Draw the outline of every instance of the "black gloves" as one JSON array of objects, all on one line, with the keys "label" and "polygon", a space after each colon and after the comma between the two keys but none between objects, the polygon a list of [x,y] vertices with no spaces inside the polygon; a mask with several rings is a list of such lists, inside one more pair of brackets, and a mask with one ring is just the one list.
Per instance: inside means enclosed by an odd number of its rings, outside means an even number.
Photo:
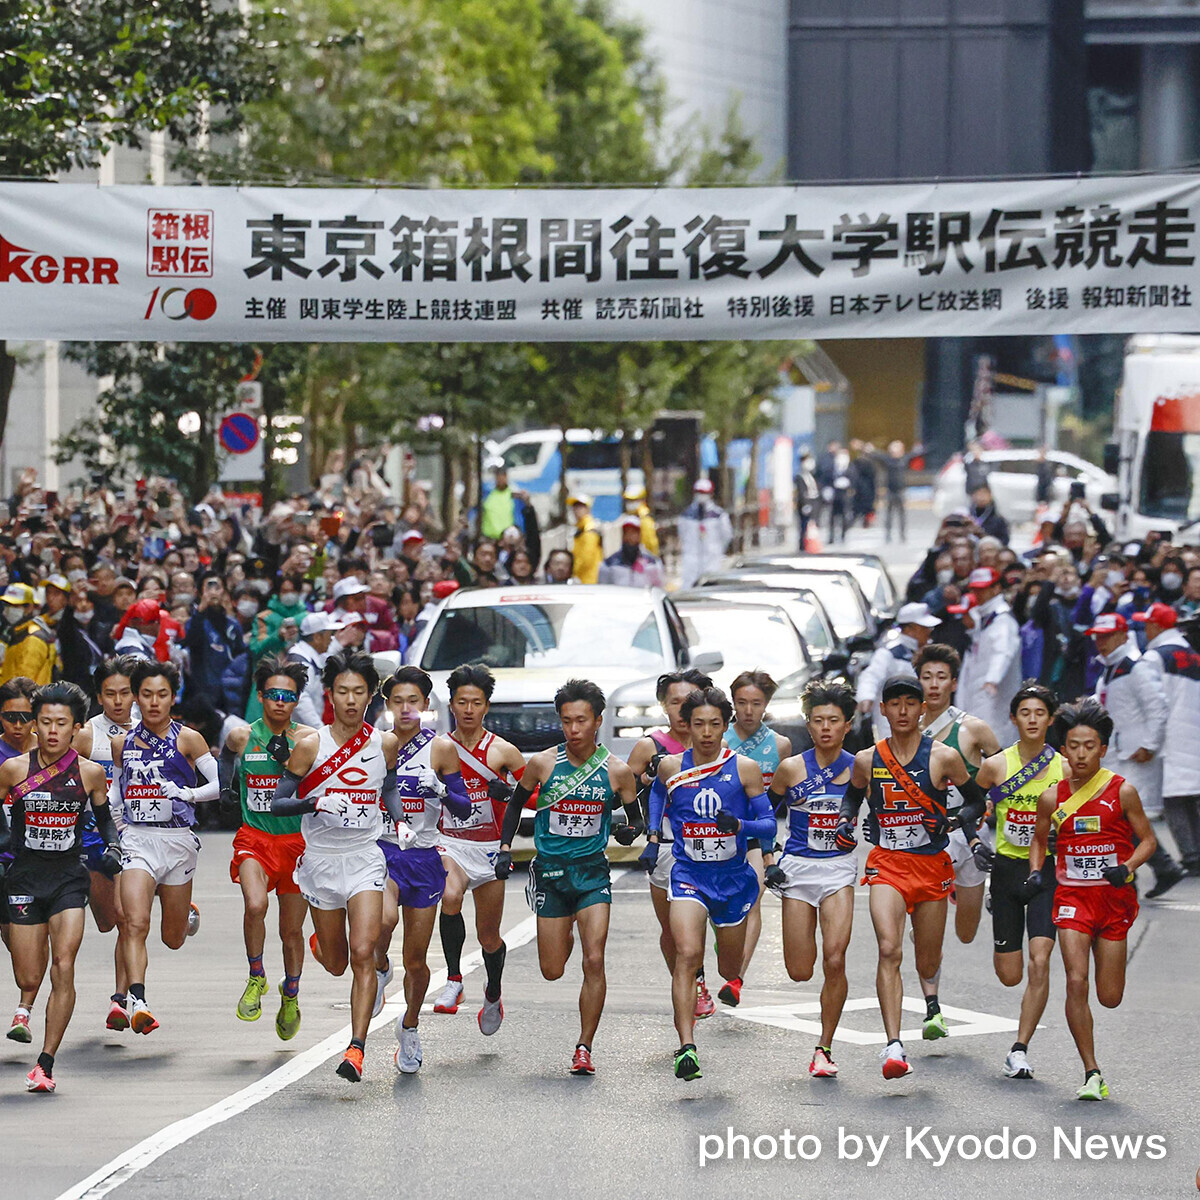
[{"label": "black gloves", "polygon": [[98,865],[99,871],[108,878],[112,879],[123,870],[122,856],[119,846],[108,844],[100,857]]},{"label": "black gloves", "polygon": [[513,790],[512,786],[500,778],[496,778],[488,781],[488,795],[493,801],[500,802],[506,802],[512,794]]},{"label": "black gloves", "polygon": [[507,879],[512,872],[513,868],[513,861],[511,851],[499,851],[495,861],[495,875],[498,880],[503,881]]},{"label": "black gloves", "polygon": [[630,846],[636,838],[645,832],[645,823],[638,818],[618,825],[613,828],[613,838],[620,846]]},{"label": "black gloves", "polygon": [[730,813],[724,810],[720,810],[716,815],[714,819],[714,823],[719,831],[724,834],[735,834],[740,828],[740,821]]},{"label": "black gloves", "polygon": [[843,853],[848,853],[854,850],[857,845],[857,839],[855,829],[855,822],[845,820],[840,822],[836,828],[834,840],[835,848]]},{"label": "black gloves", "polygon": [[774,891],[781,891],[787,884],[787,875],[778,864],[772,864],[764,869],[764,882],[766,886]]}]

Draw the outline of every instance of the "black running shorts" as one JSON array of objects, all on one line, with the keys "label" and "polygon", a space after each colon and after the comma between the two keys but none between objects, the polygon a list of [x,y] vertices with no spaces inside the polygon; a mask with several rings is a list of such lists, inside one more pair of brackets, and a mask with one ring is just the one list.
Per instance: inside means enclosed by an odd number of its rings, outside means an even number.
[{"label": "black running shorts", "polygon": [[1054,894],[1054,864],[1051,858],[1046,859],[1042,875],[1052,883],[1027,904],[1023,885],[1029,873],[1028,860],[997,853],[991,873],[990,888],[994,949],[997,954],[1021,952],[1026,932],[1029,938],[1044,937],[1055,939],[1055,929],[1052,918]]}]

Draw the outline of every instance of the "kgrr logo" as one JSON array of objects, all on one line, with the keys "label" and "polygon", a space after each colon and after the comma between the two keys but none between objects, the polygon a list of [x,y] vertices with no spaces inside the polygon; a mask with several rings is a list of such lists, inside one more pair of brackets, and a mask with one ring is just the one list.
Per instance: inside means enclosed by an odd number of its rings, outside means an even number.
[{"label": "kgrr logo", "polygon": [[211,291],[205,288],[186,288],[175,286],[164,289],[156,287],[151,296],[144,316],[144,320],[151,320],[156,306],[166,318],[175,321],[189,318],[199,321],[206,321],[216,313],[217,300]]},{"label": "kgrr logo", "polygon": [[61,258],[19,247],[0,236],[0,283],[13,282],[47,284],[60,282],[64,284],[117,284],[118,260],[105,257],[65,256]]}]

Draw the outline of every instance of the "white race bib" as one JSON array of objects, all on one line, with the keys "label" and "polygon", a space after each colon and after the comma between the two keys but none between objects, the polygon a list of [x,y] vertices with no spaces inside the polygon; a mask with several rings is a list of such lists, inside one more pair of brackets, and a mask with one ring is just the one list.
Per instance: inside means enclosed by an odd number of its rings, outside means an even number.
[{"label": "white race bib", "polygon": [[605,806],[602,801],[583,800],[575,798],[565,798],[550,808],[548,814],[549,832],[566,837],[587,837],[597,835],[601,828]]},{"label": "white race bib", "polygon": [[1066,873],[1068,879],[1079,881],[1102,881],[1104,870],[1118,865],[1118,859],[1115,850],[1108,853],[1067,854],[1066,859]]},{"label": "white race bib", "polygon": [[273,775],[246,775],[246,805],[249,810],[258,813],[269,813],[274,792],[279,780],[279,776]]},{"label": "white race bib", "polygon": [[470,814],[463,818],[458,818],[447,812],[444,818],[444,827],[451,829],[464,829],[482,827],[490,821],[489,809],[491,805],[491,800],[479,802],[472,801]]},{"label": "white race bib", "polygon": [[1003,830],[1004,837],[1011,845],[1027,848],[1031,846],[1037,818],[1037,810],[1019,809],[1010,807],[1006,812]]},{"label": "white race bib", "polygon": [[696,862],[713,862],[726,861],[735,857],[737,849],[737,835],[733,833],[722,833],[712,822],[684,822],[682,828],[683,845],[686,857]]},{"label": "white race bib", "polygon": [[341,797],[350,802],[350,809],[339,817],[334,817],[341,828],[367,830],[375,828],[380,819],[379,797],[375,791],[366,789],[341,789],[327,788],[326,795],[333,797]]},{"label": "white race bib", "polygon": [[24,801],[26,806],[24,842],[26,849],[40,851],[61,851],[67,848],[74,839],[77,816],[73,812],[50,810],[30,811],[30,803],[46,804],[52,800],[51,793],[47,791],[34,791],[26,794]]},{"label": "white race bib", "polygon": [[128,819],[135,823],[166,823],[172,817],[172,803],[165,795],[158,784],[154,782],[138,782],[129,784],[124,793],[125,806]]},{"label": "white race bib", "polygon": [[879,845],[882,849],[907,851],[930,844],[929,834],[922,821],[919,813],[907,813],[895,814],[879,818]]},{"label": "white race bib", "polygon": [[808,814],[807,842],[810,849],[819,852],[831,852],[836,850],[835,834],[839,819],[841,798],[833,795],[817,795],[806,799],[798,808]]}]

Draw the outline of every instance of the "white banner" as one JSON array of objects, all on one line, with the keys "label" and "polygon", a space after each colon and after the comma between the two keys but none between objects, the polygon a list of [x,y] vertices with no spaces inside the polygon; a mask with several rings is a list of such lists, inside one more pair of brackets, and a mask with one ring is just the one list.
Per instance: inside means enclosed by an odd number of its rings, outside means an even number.
[{"label": "white banner", "polygon": [[412,190],[98,186],[36,183],[0,184],[0,337],[38,339],[205,341],[490,341],[894,337],[1195,331],[1198,175],[966,183],[705,189]]}]

